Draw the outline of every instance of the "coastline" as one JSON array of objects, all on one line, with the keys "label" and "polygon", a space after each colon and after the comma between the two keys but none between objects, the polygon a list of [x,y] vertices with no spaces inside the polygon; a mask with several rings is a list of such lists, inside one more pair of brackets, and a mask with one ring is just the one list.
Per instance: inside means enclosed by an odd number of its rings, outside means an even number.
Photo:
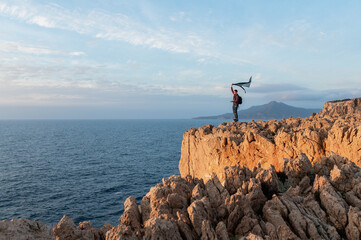
[{"label": "coastline", "polygon": [[[333,150],[316,151],[311,137],[305,142],[310,142],[314,153],[293,152],[292,158],[283,159],[272,151],[262,157],[263,161],[239,162],[231,160],[225,165],[217,167],[208,163],[213,151],[204,150],[202,143],[187,141],[187,133],[183,139],[186,146],[192,145],[194,150],[182,148],[182,158],[179,167],[185,166],[188,170],[181,172],[182,176],[172,176],[151,188],[139,204],[133,197],[127,198],[124,204],[124,212],[119,220],[120,224],[114,227],[106,224],[101,228],[93,228],[89,222],[81,222],[78,227],[66,216],[56,225],[52,227],[30,220],[0,221],[0,236],[26,236],[30,239],[135,239],[228,239],[232,238],[243,239],[360,239],[361,227],[358,223],[361,219],[361,189],[360,151],[356,146],[360,146],[361,98],[344,101],[328,102],[320,113],[305,120],[299,119],[290,119],[288,130],[295,133],[295,137],[286,141],[294,147],[300,137],[297,133],[312,126],[302,127],[302,121],[309,121],[318,125],[313,127],[320,133],[326,134],[315,144],[323,150],[328,138],[347,145],[335,145]],[[188,130],[193,133],[200,131],[195,136],[208,144],[212,141],[219,143],[219,160],[239,154],[240,139],[248,139],[248,143],[258,143],[267,146],[273,143],[266,135],[260,134],[265,128],[270,129],[275,124],[275,132],[280,134],[285,122],[272,122],[265,127],[260,127],[264,122],[239,123],[226,125],[234,128],[227,132],[227,144],[214,133],[215,126]],[[255,132],[251,135],[238,136],[236,129],[247,128],[253,124],[259,126],[258,139]],[[201,173],[193,172],[201,169],[194,165],[191,172],[192,159],[209,167],[210,173]],[[335,149],[342,149],[349,158],[333,153]],[[229,147],[229,154],[220,147],[224,145]],[[254,148],[253,156],[257,152],[261,148]],[[186,152],[195,154],[191,159]],[[203,150],[197,155],[196,148]]]}]

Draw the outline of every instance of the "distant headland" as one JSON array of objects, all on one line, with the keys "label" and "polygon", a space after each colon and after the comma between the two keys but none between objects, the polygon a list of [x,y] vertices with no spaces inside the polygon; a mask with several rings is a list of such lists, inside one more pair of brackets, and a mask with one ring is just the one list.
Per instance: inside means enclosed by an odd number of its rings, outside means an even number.
[{"label": "distant headland", "polygon": [[[272,101],[267,104],[255,106],[253,106],[247,109],[238,111],[238,115],[239,119],[259,119],[263,120],[274,119],[279,119],[293,117],[307,117],[314,113],[321,111],[321,109],[313,109],[301,108],[288,105],[281,102]],[[196,117],[193,119],[233,119],[233,113],[226,113],[221,115]]]}]

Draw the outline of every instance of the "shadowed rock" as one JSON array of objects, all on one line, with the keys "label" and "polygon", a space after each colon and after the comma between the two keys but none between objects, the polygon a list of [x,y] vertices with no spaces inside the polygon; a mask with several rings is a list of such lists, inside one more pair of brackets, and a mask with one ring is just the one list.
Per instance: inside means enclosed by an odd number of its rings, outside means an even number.
[{"label": "shadowed rock", "polygon": [[26,219],[14,219],[10,221],[6,220],[0,221],[0,239],[8,240],[12,239],[23,240],[55,240],[55,237],[52,231],[52,228],[39,221],[30,220]]},{"label": "shadowed rock", "polygon": [[[245,167],[235,166],[226,168],[224,172],[225,180],[224,187],[219,181],[217,175],[211,175],[210,180],[203,184],[203,182],[188,176],[187,180],[176,177],[172,177],[163,180],[163,184],[159,184],[146,195],[152,198],[157,196],[157,200],[153,200],[149,211],[153,213],[153,218],[142,223],[142,235],[137,239],[153,239],[150,236],[159,236],[159,239],[164,239],[170,231],[173,239],[238,239],[331,239],[335,240],[346,239],[359,239],[361,211],[358,207],[361,182],[359,175],[361,169],[345,158],[335,155],[324,157],[318,166],[318,171],[313,167],[306,155],[301,154],[297,159],[284,159],[285,173],[285,179],[292,181],[292,186],[284,190],[280,187],[281,181],[274,168],[264,169],[260,166],[250,170]],[[350,189],[344,186],[335,179],[348,171],[351,178],[347,180],[352,182],[354,187]],[[335,166],[346,171],[335,173]],[[180,195],[179,189],[186,189],[186,193]],[[347,194],[351,200],[347,201],[342,197]],[[271,191],[272,195],[268,200],[265,196]],[[168,206],[163,211],[159,211],[160,206]],[[107,234],[107,240],[117,239]],[[185,199],[189,192],[193,193]],[[124,238],[122,239],[136,239],[138,238]],[[173,185],[178,187],[168,188]],[[120,225],[115,228],[125,227]],[[164,229],[169,228],[169,232]]]}]

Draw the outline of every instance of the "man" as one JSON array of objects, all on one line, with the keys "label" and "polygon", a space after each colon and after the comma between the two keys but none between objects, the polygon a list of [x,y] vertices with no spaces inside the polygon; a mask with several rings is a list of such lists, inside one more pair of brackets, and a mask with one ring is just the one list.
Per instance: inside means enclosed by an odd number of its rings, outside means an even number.
[{"label": "man", "polygon": [[237,122],[238,120],[238,115],[237,111],[238,109],[238,105],[241,104],[241,98],[238,94],[238,91],[237,90],[233,90],[233,84],[231,84],[231,90],[233,94],[233,101],[229,101],[232,102],[233,102],[233,107],[234,121]]}]

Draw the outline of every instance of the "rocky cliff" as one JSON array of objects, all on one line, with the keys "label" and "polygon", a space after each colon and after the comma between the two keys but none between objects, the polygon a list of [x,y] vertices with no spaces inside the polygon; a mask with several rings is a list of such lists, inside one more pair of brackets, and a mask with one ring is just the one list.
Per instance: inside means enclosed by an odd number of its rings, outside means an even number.
[{"label": "rocky cliff", "polygon": [[208,179],[214,171],[223,182],[223,167],[237,165],[245,166],[252,168],[259,164],[266,168],[273,165],[278,172],[283,169],[283,158],[295,158],[301,153],[305,153],[312,163],[320,161],[321,157],[334,153],[344,156],[361,166],[361,98],[327,102],[322,111],[307,118],[294,118],[265,121],[256,121],[233,123],[224,123],[216,127],[209,125],[196,129],[191,129],[183,134],[182,151],[179,167],[182,176],[191,175],[195,177]]},{"label": "rocky cliff", "polygon": [[[236,239],[248,240],[265,239],[275,240],[298,239],[322,239],[339,240],[344,239],[357,240],[361,239],[361,199],[360,136],[360,127],[361,99],[327,102],[321,112],[306,119],[290,119],[279,121],[222,124],[218,127],[208,126],[197,129],[192,129],[184,134],[180,167],[183,176],[172,176],[151,188],[139,204],[130,196],[124,203],[124,213],[119,219],[119,225],[113,226],[106,224],[101,228],[94,228],[90,222],[81,222],[77,227],[69,217],[65,216],[54,226],[47,226],[38,221],[23,219],[0,221],[0,240],[12,239],[103,240],[114,240],[197,239],[223,240]],[[339,156],[335,152],[348,157]]]},{"label": "rocky cliff", "polygon": [[50,228],[40,222],[23,219],[8,221],[0,221],[0,239],[24,239],[93,240],[112,240],[165,239],[182,240],[203,239],[218,240],[241,239],[245,240],[258,239],[328,239],[337,240],[346,239],[357,240],[361,239],[361,169],[349,160],[338,155],[323,157],[313,166],[305,154],[301,154],[297,159],[284,159],[282,172],[277,172],[273,167],[266,169],[259,166],[251,170],[247,167],[233,166],[224,169],[224,182],[223,186],[214,173],[207,182],[190,176],[183,178],[179,176],[173,176],[163,181],[150,189],[149,193],[145,195],[139,205],[133,197],[129,197],[124,203],[125,211],[119,220],[120,224],[114,227],[106,224],[100,229],[92,227],[90,222],[82,222],[77,227],[70,218],[64,216],[59,223]]}]

